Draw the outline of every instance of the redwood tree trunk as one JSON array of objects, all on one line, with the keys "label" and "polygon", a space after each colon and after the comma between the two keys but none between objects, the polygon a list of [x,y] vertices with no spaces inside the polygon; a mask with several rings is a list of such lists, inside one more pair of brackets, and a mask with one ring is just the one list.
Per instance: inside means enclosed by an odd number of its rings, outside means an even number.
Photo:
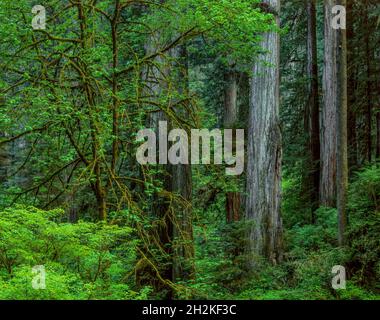
[{"label": "redwood tree trunk", "polygon": [[[252,254],[264,256],[274,263],[281,261],[283,256],[282,233],[282,221],[280,213],[281,201],[281,183],[282,139],[279,121],[279,78],[280,42],[279,33],[269,32],[263,36],[261,45],[265,52],[261,57],[269,66],[261,62],[257,63],[253,69],[253,78],[251,86],[251,95],[248,134],[248,147],[246,217],[254,222],[249,234],[250,250]],[[265,0],[264,2],[279,14],[280,8],[280,0]],[[279,24],[279,16],[274,17]]]},{"label": "redwood tree trunk", "polygon": [[[176,165],[167,164],[161,168],[163,172],[155,177],[163,181],[164,189],[171,194],[164,196],[156,194],[152,209],[155,215],[161,218],[162,222],[158,231],[160,243],[170,260],[165,261],[165,268],[162,273],[163,277],[172,282],[189,280],[194,277],[194,256],[191,201],[192,187],[191,165],[180,164]],[[186,93],[188,89],[188,74],[186,45],[182,45],[172,49],[168,52],[170,60],[160,56],[155,58],[156,64],[152,64],[150,70],[145,71],[147,79],[149,94],[154,96],[158,101],[160,97],[167,95],[167,90],[172,90],[181,94]],[[148,119],[149,127],[156,129],[156,135],[158,140],[158,129],[160,121],[167,121],[168,130],[179,127],[162,110],[150,115]],[[153,36],[145,47],[148,54],[154,53],[157,48],[153,45],[155,41],[159,43],[159,34],[156,40]],[[185,116],[188,110],[181,104],[177,107],[169,106],[169,109],[173,109],[177,115]],[[172,298],[176,294],[170,287],[166,298]],[[174,98],[171,102],[174,104],[179,100]]]},{"label": "redwood tree trunk", "polygon": [[372,61],[370,45],[370,30],[369,18],[368,14],[369,8],[368,0],[366,0],[365,3],[364,23],[363,30],[365,33],[365,49],[367,70],[366,89],[366,99],[367,97],[366,106],[366,133],[365,131],[366,139],[366,157],[368,162],[372,162],[372,85],[371,81],[372,71]]},{"label": "redwood tree trunk", "polygon": [[[183,201],[174,204],[172,216],[173,216],[173,244],[172,242],[173,260],[172,274],[173,282],[177,280],[182,281],[191,279],[195,277],[194,257],[195,253],[194,248],[192,220],[192,172],[190,164],[179,164],[177,165],[170,165],[171,179],[171,191],[175,194],[181,197]],[[174,79],[178,92],[182,94],[188,95],[189,88],[188,71],[188,57],[186,43],[173,49],[171,54],[179,62],[174,66],[176,75]],[[176,113],[185,117],[189,115],[188,103],[185,102],[187,108],[183,105],[175,109]]]},{"label": "redwood tree trunk", "polygon": [[233,70],[229,70],[225,75],[225,79],[224,102],[224,128],[232,128],[236,125],[238,117],[237,102],[237,87],[238,89],[237,80],[237,73]]},{"label": "redwood tree trunk", "polygon": [[320,152],[319,107],[319,90],[317,52],[317,41],[316,18],[316,0],[309,0],[307,4],[308,18],[308,43],[307,47],[308,65],[309,87],[309,102],[308,106],[309,110],[308,114],[310,115],[309,124],[309,148],[311,159],[311,169],[310,173],[311,189],[312,221],[314,224],[315,220],[314,213],[319,206],[320,172]]},{"label": "redwood tree trunk", "polygon": [[[230,68],[225,74],[224,106],[224,129],[232,129],[236,127],[238,119],[238,104],[237,95],[238,91],[237,74],[235,71],[233,66],[230,66]],[[228,222],[239,221],[240,217],[240,196],[239,192],[233,191],[228,191],[226,194],[226,221]],[[233,186],[237,184],[237,180],[236,177],[227,177],[226,183]]]},{"label": "redwood tree trunk", "polygon": [[236,222],[240,220],[240,216],[241,200],[240,194],[237,192],[227,192],[226,195],[226,221],[229,222]]},{"label": "redwood tree trunk", "polygon": [[348,84],[347,82],[348,90],[348,150],[349,168],[352,169],[358,166],[358,159],[357,155],[358,153],[356,133],[356,127],[357,125],[355,105],[356,105],[356,94],[355,94],[357,79],[357,67],[355,64],[355,44],[353,43],[354,33],[354,15],[353,0],[347,0],[347,39],[349,40],[347,44],[348,48],[347,49],[348,69],[347,67],[348,79]]},{"label": "redwood tree trunk", "polygon": [[377,137],[376,154],[377,159],[379,159],[380,157],[380,107],[379,107],[377,112],[376,119],[376,124],[377,128],[376,129]]},{"label": "redwood tree trunk", "polygon": [[325,14],[325,33],[324,35],[325,45],[323,79],[323,85],[324,101],[322,111],[321,154],[321,175],[320,196],[322,205],[334,207],[336,195],[336,161],[337,145],[336,141],[337,137],[336,121],[337,89],[337,32],[333,28],[331,24],[333,18],[332,9],[336,2],[332,0],[325,0],[324,4]]},{"label": "redwood tree trunk", "polygon": [[[342,29],[338,30],[334,30],[337,34],[337,68],[338,72],[337,99],[337,168],[337,197],[338,219],[338,239],[341,246],[345,244],[345,233],[347,221],[346,213],[348,178],[348,166],[347,143],[347,47],[346,30]],[[339,0],[341,6],[346,6],[346,0]]]},{"label": "redwood tree trunk", "polygon": [[[151,210],[154,215],[159,218],[161,223],[157,225],[157,232],[152,236],[156,237],[159,244],[165,252],[165,257],[163,258],[164,266],[160,271],[163,278],[172,281],[172,263],[171,259],[172,253],[173,220],[169,213],[169,201],[157,192],[153,196],[151,203]],[[145,94],[149,96],[153,96],[153,100],[159,101],[160,96],[164,95],[167,85],[163,80],[161,73],[167,72],[167,68],[163,56],[159,56],[154,59],[153,63],[149,64],[143,72],[143,82],[146,83]],[[159,121],[169,121],[163,111],[150,113],[147,119],[147,128],[153,128],[156,134],[156,143],[158,146],[159,140]],[[156,174],[155,179],[162,181],[164,190],[171,190],[171,182],[170,173],[168,167],[164,165],[160,166],[161,172]],[[146,54],[154,54],[159,46],[161,41],[159,32],[151,34],[145,46]],[[154,282],[155,290],[162,290],[162,283],[157,280]],[[171,298],[173,293],[171,287],[164,287],[167,289],[166,298]],[[142,278],[147,278],[154,277],[149,273],[147,277],[145,274]],[[159,150],[156,156],[159,157]]]}]

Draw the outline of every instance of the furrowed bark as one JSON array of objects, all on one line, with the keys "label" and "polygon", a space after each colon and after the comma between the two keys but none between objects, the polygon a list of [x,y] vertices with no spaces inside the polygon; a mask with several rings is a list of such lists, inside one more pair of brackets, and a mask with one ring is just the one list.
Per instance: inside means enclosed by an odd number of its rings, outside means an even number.
[{"label": "furrowed bark", "polygon": [[[282,140],[279,116],[279,57],[280,40],[278,32],[269,32],[263,36],[261,46],[266,52],[260,58],[272,66],[269,66],[261,62],[256,63],[253,69],[253,77],[251,89],[251,94],[248,135],[248,146],[246,218],[254,223],[249,234],[249,249],[253,256],[253,265],[255,255],[267,257],[273,264],[281,261],[283,256],[282,221],[280,212],[281,200],[281,180]],[[280,12],[280,0],[266,0],[265,2],[276,12]],[[279,24],[279,19],[277,15],[275,19]]]},{"label": "furrowed bark", "polygon": [[333,19],[332,8],[336,2],[332,0],[325,0],[324,4],[325,16],[325,32],[324,36],[325,40],[324,66],[323,75],[323,89],[324,99],[322,111],[321,153],[321,181],[320,190],[321,204],[325,206],[335,207],[336,191],[336,176],[337,130],[336,126],[337,122],[336,118],[337,92],[337,32],[333,29],[331,24]]}]

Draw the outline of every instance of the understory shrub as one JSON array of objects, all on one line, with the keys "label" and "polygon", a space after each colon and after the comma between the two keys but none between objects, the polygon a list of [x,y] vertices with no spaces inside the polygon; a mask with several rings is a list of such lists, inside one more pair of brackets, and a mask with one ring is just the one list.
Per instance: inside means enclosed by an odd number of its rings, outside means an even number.
[{"label": "understory shrub", "polygon": [[[44,211],[31,207],[18,207],[7,209],[0,213],[0,299],[138,299],[147,298],[150,288],[134,291],[134,267],[136,260],[136,241],[133,237],[133,231],[130,227],[80,221],[74,224],[59,222],[62,214],[61,210]],[[33,266],[44,266],[46,275],[46,289],[35,290],[32,286],[32,279],[37,275],[32,272]]]}]

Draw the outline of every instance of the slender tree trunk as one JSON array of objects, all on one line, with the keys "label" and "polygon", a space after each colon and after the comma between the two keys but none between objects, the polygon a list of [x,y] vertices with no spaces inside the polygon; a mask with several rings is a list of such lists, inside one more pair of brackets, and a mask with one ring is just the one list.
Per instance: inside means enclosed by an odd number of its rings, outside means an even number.
[{"label": "slender tree trunk", "polygon": [[337,136],[336,128],[337,82],[337,32],[333,29],[331,24],[333,19],[332,8],[336,2],[332,0],[325,0],[324,4],[325,16],[325,32],[324,36],[325,44],[323,82],[323,86],[324,100],[322,112],[321,155],[321,181],[320,190],[321,204],[327,206],[334,207],[336,195],[336,162],[337,144],[336,140]]},{"label": "slender tree trunk", "polygon": [[347,69],[348,77],[348,142],[348,153],[349,169],[354,168],[358,166],[357,150],[356,127],[356,113],[355,108],[356,96],[355,92],[356,88],[357,76],[357,68],[355,62],[355,46],[353,42],[354,34],[354,15],[353,0],[347,0],[347,40],[348,38],[347,47],[347,53],[348,65]]},{"label": "slender tree trunk", "polygon": [[365,7],[363,32],[365,33],[365,47],[367,75],[366,84],[366,96],[367,100],[366,109],[366,147],[367,161],[370,162],[372,161],[372,101],[372,89],[371,78],[372,74],[371,63],[372,57],[371,59],[370,40],[370,29],[368,13],[369,9],[368,0],[365,0]]},{"label": "slender tree trunk", "polygon": [[[107,220],[107,207],[106,203],[107,193],[107,189],[103,184],[102,180],[104,171],[103,170],[103,166],[101,162],[100,151],[101,150],[100,133],[97,124],[99,115],[96,106],[95,95],[93,88],[87,80],[83,79],[82,81],[85,95],[87,99],[88,117],[91,131],[90,134],[92,157],[93,162],[95,181],[91,183],[91,187],[95,195],[97,203],[98,219],[103,221]],[[83,51],[94,46],[92,33],[88,25],[88,13],[86,8],[82,2],[76,2],[75,4],[77,7],[80,30],[79,36],[81,40],[81,47]],[[85,70],[86,77],[88,72]]]},{"label": "slender tree trunk", "polygon": [[237,192],[227,192],[226,195],[226,220],[228,223],[231,222],[236,222],[240,220],[241,199],[240,194]]},{"label": "slender tree trunk", "polygon": [[[95,193],[97,201],[98,214],[99,220],[104,221],[108,220],[107,219],[107,211],[106,198],[106,194],[101,185],[100,179],[96,179],[98,180],[95,185]],[[98,170],[97,173],[100,177],[100,170]]]},{"label": "slender tree trunk", "polygon": [[[5,144],[0,146],[0,186],[8,180],[8,176],[11,160],[10,148],[8,144]],[[0,138],[4,137],[6,135],[0,132]]]},{"label": "slender tree trunk", "polygon": [[[117,76],[114,74],[112,77],[112,87],[113,101],[112,105],[113,119],[113,127],[112,132],[113,132],[112,155],[112,159],[111,168],[112,174],[116,175],[116,166],[118,161],[119,153],[119,139],[118,141],[119,133],[119,102],[117,97],[119,88]],[[118,28],[117,28],[120,15],[120,0],[116,0],[115,3],[114,15],[111,21],[112,39],[112,57],[113,55],[112,63],[112,67],[115,71],[118,67],[119,53],[119,49]]]},{"label": "slender tree trunk", "polygon": [[[9,148],[7,144],[3,145],[0,145],[0,186],[5,182],[7,181],[9,162],[10,158],[9,157]],[[1,95],[0,98],[0,108],[4,106],[2,105],[5,104],[5,100]],[[0,132],[0,138],[6,137],[6,135],[4,132]]]},{"label": "slender tree trunk", "polygon": [[[376,157],[379,161],[380,159],[380,77],[377,77],[376,80],[376,88],[377,88],[375,93],[377,98],[376,105],[377,103],[376,118]],[[380,67],[378,64],[377,66],[377,74],[379,74],[380,72]]]},{"label": "slender tree trunk", "polygon": [[[248,147],[246,217],[254,222],[249,234],[250,250],[253,254],[267,257],[273,263],[281,261],[283,256],[282,221],[280,213],[281,201],[281,181],[282,139],[279,120],[279,85],[280,77],[279,73],[280,45],[279,33],[269,32],[263,36],[261,46],[267,53],[263,54],[261,58],[274,67],[269,67],[263,63],[258,63],[254,66],[251,93],[248,136]],[[280,0],[265,0],[264,3],[268,5],[279,14],[280,8]],[[279,24],[279,16],[274,17]]]},{"label": "slender tree trunk", "polygon": [[[378,76],[375,81],[376,85],[376,95],[377,99],[376,104],[377,104],[376,117],[376,134],[377,138],[376,145],[376,156],[379,161],[380,159],[380,77]],[[379,74],[380,72],[380,66],[378,63],[377,65],[377,74]]]},{"label": "slender tree trunk", "polygon": [[[233,129],[236,127],[238,119],[238,107],[237,94],[238,90],[237,75],[232,65],[229,69],[225,74],[224,106],[224,129]],[[233,191],[228,191],[226,194],[226,222],[238,221],[240,218],[240,196],[239,192]],[[238,183],[236,177],[227,177],[227,184],[234,186]]]},{"label": "slender tree trunk", "polygon": [[311,158],[311,170],[310,174],[311,188],[312,222],[315,222],[314,212],[319,206],[320,173],[320,146],[319,99],[318,67],[317,56],[317,41],[316,18],[316,0],[309,0],[307,4],[308,20],[308,43],[307,48],[309,84],[309,100],[308,107],[310,111],[308,113],[310,116],[309,121],[309,147]]},{"label": "slender tree trunk", "polygon": [[[347,220],[346,213],[347,193],[348,183],[348,166],[347,143],[347,45],[346,30],[341,29],[339,30],[334,30],[337,34],[337,68],[338,72],[337,99],[337,174],[337,198],[338,220],[338,239],[341,246],[345,244],[345,238],[344,234],[346,229]],[[341,6],[346,6],[346,0],[339,0]]]},{"label": "slender tree trunk", "polygon": [[173,225],[173,262],[172,275],[173,281],[183,281],[195,278],[194,257],[195,253],[193,243],[192,210],[191,202],[192,196],[192,182],[191,165],[180,164],[172,166],[172,191],[183,199],[187,203],[175,205],[173,214],[176,222]]},{"label": "slender tree trunk", "polygon": [[376,124],[377,128],[376,129],[377,137],[376,154],[376,158],[379,159],[380,157],[380,107],[379,107],[377,112],[376,119]]},{"label": "slender tree trunk", "polygon": [[[193,242],[192,211],[192,172],[190,164],[170,165],[171,179],[171,184],[172,192],[180,196],[184,203],[174,205],[173,219],[175,222],[173,225],[173,262],[172,275],[173,281],[183,281],[195,278],[194,256],[195,254]],[[189,91],[188,57],[186,43],[173,49],[171,55],[179,62],[174,67],[174,71],[177,75],[174,80],[177,85],[177,91],[181,94],[189,95]],[[185,117],[188,116],[189,111],[187,102],[185,107],[175,108],[175,112]]]},{"label": "slender tree trunk", "polygon": [[234,128],[238,120],[237,91],[238,86],[237,81],[237,73],[233,70],[228,70],[225,75],[225,79],[224,102],[224,128]]}]

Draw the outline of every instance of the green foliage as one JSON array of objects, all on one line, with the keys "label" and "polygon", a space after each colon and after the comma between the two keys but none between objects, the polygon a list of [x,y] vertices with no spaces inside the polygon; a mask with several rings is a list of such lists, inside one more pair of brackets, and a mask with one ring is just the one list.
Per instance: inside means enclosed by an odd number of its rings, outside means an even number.
[{"label": "green foliage", "polygon": [[337,213],[335,209],[329,208],[319,208],[316,213],[316,224],[313,225],[309,224],[302,225],[298,224],[288,231],[287,236],[289,240],[288,243],[290,251],[297,255],[302,256],[302,254],[311,250],[330,249],[337,245]]},{"label": "green foliage", "polygon": [[[132,238],[133,231],[130,227],[85,222],[81,221],[75,224],[63,223],[58,222],[63,212],[59,210],[44,211],[33,208],[17,207],[5,210],[0,214],[0,299],[134,299],[147,298],[150,289],[144,288],[138,292],[133,290],[134,281],[133,276],[136,259],[136,248],[137,242]],[[43,265],[46,271],[46,290],[36,290],[32,288],[32,266]]]},{"label": "green foliage", "polygon": [[366,290],[356,284],[355,282],[351,281],[347,281],[346,288],[346,289],[336,291],[337,299],[344,300],[378,300],[380,299],[380,295]]},{"label": "green foliage", "polygon": [[282,207],[283,223],[286,228],[291,228],[296,225],[301,225],[305,224],[310,223],[311,217],[311,213],[308,201],[308,196],[305,194],[303,185],[302,176],[295,173],[302,169],[297,167],[292,175],[291,175],[286,172],[285,171],[282,183],[282,197],[283,199],[282,203]]},{"label": "green foliage", "polygon": [[[0,81],[0,152],[5,142],[15,150],[3,152],[11,163],[0,179],[0,299],[129,299],[164,298],[173,293],[170,281],[174,258],[181,263],[183,257],[173,257],[173,249],[182,240],[162,239],[171,237],[173,217],[179,218],[181,213],[168,217],[181,199],[168,190],[168,169],[162,166],[143,167],[135,163],[136,132],[152,120],[150,115],[161,111],[176,125],[183,127],[221,127],[224,103],[225,73],[238,73],[239,127],[247,126],[250,82],[245,73],[259,57],[261,34],[271,30],[279,31],[272,16],[259,10],[259,0],[175,0],[145,2],[122,1],[119,14],[113,0],[76,2],[66,7],[62,1],[45,0],[49,21],[46,31],[33,31],[30,26],[31,0],[1,0],[0,5],[0,66],[3,71]],[[305,127],[308,79],[305,75],[306,48],[305,33],[307,29],[304,1],[283,1],[282,26],[288,31],[281,40],[281,113],[284,148],[284,168],[282,213],[285,238],[285,259],[280,265],[271,265],[260,259],[249,265],[246,252],[248,223],[244,221],[226,223],[226,192],[240,192],[243,204],[245,176],[234,179],[225,177],[224,168],[215,166],[192,166],[196,279],[177,280],[175,295],[180,298],[235,299],[379,299],[380,283],[380,170],[378,164],[367,167],[356,174],[350,186],[348,209],[349,221],[347,248],[337,247],[337,211],[332,208],[319,208],[315,214],[315,223],[311,224],[310,191],[305,180],[309,174]],[[358,73],[355,95],[356,123],[366,124],[363,107],[367,106],[366,72]],[[348,279],[346,290],[331,289],[332,265],[346,265]],[[109,223],[93,223],[98,213],[95,202],[102,194],[94,192],[98,185],[103,188]],[[32,289],[32,267],[43,264],[46,271],[46,290]],[[319,3],[317,16],[319,44],[323,36],[323,4]],[[358,28],[363,23],[361,15],[353,26],[356,36],[352,46],[362,45],[362,34]],[[363,45],[356,53],[356,70],[366,70]],[[178,79],[183,78],[184,59],[189,68],[188,93]],[[173,50],[187,46],[188,59],[174,57]],[[318,45],[318,61],[323,62],[323,45]],[[112,37],[112,21],[116,22],[117,40]],[[366,126],[357,129],[357,137],[361,139]],[[374,32],[368,39],[373,43],[378,34]],[[366,146],[358,138],[359,152]],[[372,21],[378,12],[378,8],[369,15]],[[34,207],[63,209],[44,211]],[[77,13],[80,7],[84,11],[81,19]],[[117,155],[113,155],[115,141],[118,148]],[[112,62],[117,55],[115,67]]]},{"label": "green foliage", "polygon": [[257,5],[260,2],[256,0],[223,0],[219,1],[207,0],[171,0],[165,2],[165,6],[158,6],[151,15],[147,15],[147,22],[151,25],[153,29],[159,30],[165,27],[168,33],[169,38],[174,38],[179,34],[188,32],[190,29],[192,34],[203,34],[213,43],[208,48],[210,54],[216,54],[223,57],[225,62],[233,60],[238,61],[243,65],[252,62],[257,53],[260,49],[258,44],[261,39],[261,33],[271,30],[278,30],[273,22],[273,16],[269,14],[263,13]]},{"label": "green foliage", "polygon": [[331,272],[333,265],[344,265],[347,260],[347,254],[346,250],[340,248],[336,248],[336,209],[322,208],[317,211],[317,221],[315,225],[303,224],[305,225],[296,225],[291,228],[286,230],[286,241],[287,246],[286,261],[280,265],[276,266],[271,266],[264,263],[257,266],[256,274],[239,296],[239,298],[246,299],[284,299],[291,300],[295,299],[300,300],[319,299],[323,300],[328,299],[334,299],[334,293],[331,287],[331,280],[332,276]]},{"label": "green foliage", "polygon": [[351,250],[351,261],[350,265],[354,274],[354,278],[361,284],[373,287],[379,292],[380,286],[379,282],[380,276],[380,181],[380,166],[376,164],[364,169],[357,173],[357,177],[350,186],[349,195],[349,218],[350,224],[348,234]]},{"label": "green foliage", "polygon": [[[242,221],[238,222],[232,222],[224,224],[214,231],[213,238],[209,239],[210,243],[203,243],[201,251],[204,253],[203,260],[200,256],[198,263],[199,270],[201,274],[206,274],[211,273],[212,277],[209,277],[210,283],[218,283],[218,288],[215,292],[218,296],[223,292],[233,295],[240,291],[244,285],[246,280],[251,275],[248,264],[249,258],[245,249],[247,246],[247,237],[249,225]],[[208,296],[211,294],[206,291]]]},{"label": "green foliage", "polygon": [[[288,179],[283,182],[285,198],[283,208],[284,223],[288,226],[286,230],[285,242],[287,246],[286,261],[278,266],[258,265],[253,275],[237,296],[238,299],[247,299],[274,300],[278,299],[299,300],[319,299],[324,300],[336,299],[347,300],[354,300],[358,299],[369,300],[379,299],[379,250],[380,246],[379,239],[380,232],[378,200],[380,195],[380,170],[376,164],[360,171],[350,185],[349,200],[349,225],[348,236],[350,240],[350,247],[341,248],[337,247],[337,210],[332,208],[319,208],[316,213],[316,223],[312,225],[307,223],[302,217],[303,213],[299,213],[299,196],[297,191],[300,185],[300,181],[296,179]],[[332,289],[331,285],[332,275],[331,270],[334,265],[342,265],[346,267],[348,280],[345,289],[337,290]]]},{"label": "green foliage", "polygon": [[[315,224],[310,224],[310,211],[301,199],[302,180],[299,175],[284,179],[283,184],[284,193],[283,214],[285,229],[285,261],[279,265],[270,265],[264,261],[258,261],[254,267],[248,267],[244,252],[246,228],[245,221],[228,224],[224,222],[225,188],[222,180],[213,178],[213,188],[219,188],[215,199],[206,211],[199,212],[199,222],[201,226],[196,228],[197,252],[197,280],[190,285],[192,297],[214,299],[248,299],[271,300],[281,299],[292,300],[324,300],[339,299],[343,300],[362,299],[368,300],[379,299],[378,291],[379,267],[379,228],[378,201],[380,186],[380,174],[378,166],[372,166],[360,171],[350,185],[349,200],[348,204],[350,225],[348,232],[351,246],[343,248],[338,247],[337,238],[337,209],[322,207],[315,212]],[[331,268],[336,265],[346,266],[347,278],[346,289],[334,290],[331,285],[333,275]],[[205,199],[212,190],[209,177],[202,176],[198,181],[200,190],[206,190]],[[206,220],[211,222],[206,225]]]}]

